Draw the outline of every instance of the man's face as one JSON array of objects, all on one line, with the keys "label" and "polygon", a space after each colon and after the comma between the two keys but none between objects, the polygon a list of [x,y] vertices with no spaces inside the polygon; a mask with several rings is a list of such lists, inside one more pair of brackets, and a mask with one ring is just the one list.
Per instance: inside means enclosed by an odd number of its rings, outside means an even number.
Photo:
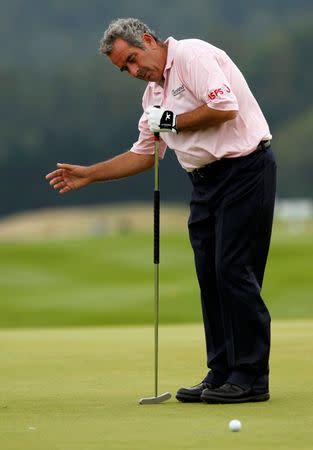
[{"label": "man's face", "polygon": [[161,82],[163,77],[163,73],[166,61],[166,56],[167,50],[157,44],[153,37],[144,33],[143,38],[144,49],[136,47],[130,45],[122,39],[118,38],[114,43],[112,51],[108,56],[113,64],[117,66],[122,71],[126,71],[133,77],[147,81]]}]

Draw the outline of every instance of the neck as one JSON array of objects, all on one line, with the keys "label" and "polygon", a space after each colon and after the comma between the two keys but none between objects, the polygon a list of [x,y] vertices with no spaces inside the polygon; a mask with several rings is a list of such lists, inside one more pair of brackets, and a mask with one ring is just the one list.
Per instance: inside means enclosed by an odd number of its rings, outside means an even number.
[{"label": "neck", "polygon": [[[168,43],[160,42],[159,41],[159,45],[161,49],[163,57],[164,62],[163,69],[163,74],[165,69],[167,59],[168,49]],[[164,83],[165,79],[163,75],[162,78],[158,83],[162,88],[164,85]]]}]

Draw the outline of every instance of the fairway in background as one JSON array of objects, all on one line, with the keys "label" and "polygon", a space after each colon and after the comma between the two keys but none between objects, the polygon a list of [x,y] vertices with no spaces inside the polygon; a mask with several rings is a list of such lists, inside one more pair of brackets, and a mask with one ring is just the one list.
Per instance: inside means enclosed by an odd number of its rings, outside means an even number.
[{"label": "fairway in background", "polygon": [[[42,327],[120,324],[147,324],[153,322],[153,244],[152,233],[127,231],[104,236],[67,240],[0,242],[0,327]],[[274,318],[292,318],[313,317],[312,298],[313,287],[312,266],[313,242],[312,233],[290,234],[275,227],[263,290],[263,296]],[[161,323],[196,322],[201,320],[200,303],[192,253],[186,232],[161,232],[160,292]]]}]

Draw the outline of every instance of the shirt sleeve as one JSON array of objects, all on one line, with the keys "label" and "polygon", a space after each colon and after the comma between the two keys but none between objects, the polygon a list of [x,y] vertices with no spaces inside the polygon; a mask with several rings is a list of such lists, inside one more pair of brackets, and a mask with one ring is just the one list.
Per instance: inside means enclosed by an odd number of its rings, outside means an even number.
[{"label": "shirt sleeve", "polygon": [[[130,151],[140,154],[149,154],[154,155],[154,135],[149,128],[147,118],[145,112],[144,112],[141,117],[138,124],[139,134],[138,140],[134,143]],[[159,147],[159,159],[164,159],[165,153],[167,146],[160,136]]]},{"label": "shirt sleeve", "polygon": [[209,108],[220,110],[239,110],[237,99],[233,92],[232,87],[223,70],[220,63],[214,54],[202,51],[196,54],[189,55],[188,61],[184,58],[180,58],[180,64],[181,70],[184,75],[183,80],[186,85],[200,101],[207,104]]}]

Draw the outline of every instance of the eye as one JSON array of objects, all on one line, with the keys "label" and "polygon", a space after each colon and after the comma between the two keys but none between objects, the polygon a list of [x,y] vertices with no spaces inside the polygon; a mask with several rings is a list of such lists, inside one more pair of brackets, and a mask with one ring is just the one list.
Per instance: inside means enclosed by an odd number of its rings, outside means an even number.
[{"label": "eye", "polygon": [[135,54],[130,54],[127,58],[126,60],[126,64],[120,68],[121,73],[122,72],[126,71],[129,72],[127,64],[130,63],[134,63],[136,60],[136,56]]},{"label": "eye", "polygon": [[126,64],[120,68],[121,73],[122,72],[125,71],[129,71],[128,70],[127,64],[130,63],[131,63],[135,62],[136,58],[136,55],[135,54],[131,54],[127,57],[126,62]]}]

